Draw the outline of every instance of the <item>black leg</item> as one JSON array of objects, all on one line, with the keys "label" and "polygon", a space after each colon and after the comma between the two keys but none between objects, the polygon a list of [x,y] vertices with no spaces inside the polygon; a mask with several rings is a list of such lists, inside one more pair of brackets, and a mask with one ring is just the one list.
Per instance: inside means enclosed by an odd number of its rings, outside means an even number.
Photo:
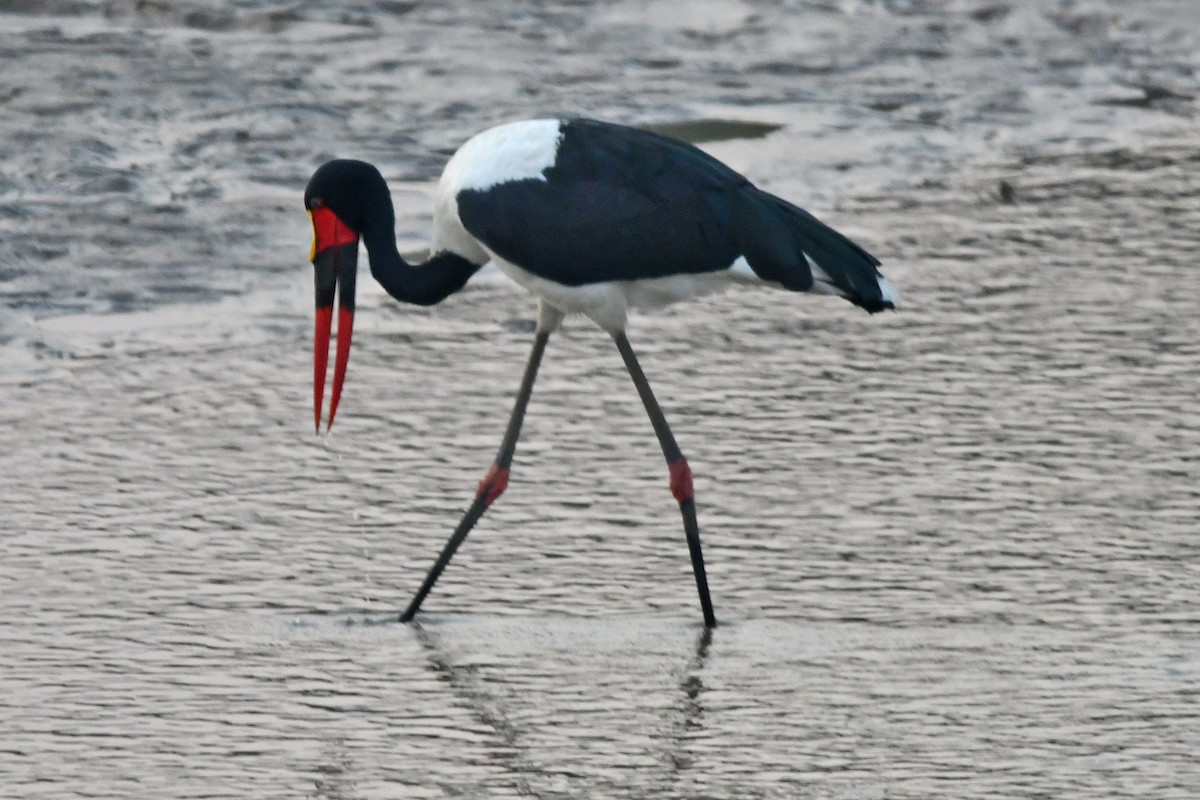
[{"label": "black leg", "polygon": [[539,330],[536,335],[505,435],[493,466],[478,487],[476,497],[426,577],[418,592],[400,617],[401,622],[411,621],[442,572],[449,563],[455,552],[487,509],[503,492],[507,485],[509,473],[526,410],[540,363],[549,338],[549,330]]},{"label": "black leg", "polygon": [[705,624],[709,628],[715,627],[716,623],[708,588],[695,509],[693,484],[691,471],[675,440],[663,413],[656,400],[631,346],[623,332],[615,332],[613,337],[649,416],[669,468],[671,491],[679,503]]}]

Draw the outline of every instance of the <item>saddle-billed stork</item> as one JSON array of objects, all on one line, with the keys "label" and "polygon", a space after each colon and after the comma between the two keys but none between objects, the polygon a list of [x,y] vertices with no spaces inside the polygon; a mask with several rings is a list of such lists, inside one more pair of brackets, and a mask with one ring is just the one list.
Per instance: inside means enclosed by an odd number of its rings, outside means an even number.
[{"label": "saddle-billed stork", "polygon": [[340,158],[319,166],[306,187],[304,202],[313,222],[316,305],[314,416],[319,431],[335,297],[339,296],[337,348],[328,424],[333,425],[350,352],[359,241],[365,244],[372,274],[390,295],[403,302],[429,306],[460,290],[480,267],[489,261],[539,299],[533,346],[501,446],[471,505],[400,620],[410,621],[469,531],[505,489],[523,418],[548,338],[569,312],[586,315],[612,336],[647,411],[668,465],[671,490],[680,507],[705,624],[716,625],[702,556],[690,470],[624,332],[628,310],[680,300],[737,281],[840,296],[872,313],[895,307],[896,294],[870,253],[793,204],[755,188],[747,179],[694,146],[641,129],[585,119],[542,119],[499,125],[470,138],[449,160],[437,186],[433,211],[433,237],[429,259],[418,265],[406,264],[396,247],[393,207],[386,182],[374,165]]}]

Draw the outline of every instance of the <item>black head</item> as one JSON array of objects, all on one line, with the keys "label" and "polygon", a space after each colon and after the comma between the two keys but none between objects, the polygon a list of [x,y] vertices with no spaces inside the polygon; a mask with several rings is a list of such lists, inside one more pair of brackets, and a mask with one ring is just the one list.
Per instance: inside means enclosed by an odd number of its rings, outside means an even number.
[{"label": "black head", "polygon": [[386,225],[389,231],[394,225],[394,213],[386,182],[377,168],[366,162],[347,159],[334,159],[320,166],[310,178],[304,194],[305,208],[311,212],[322,207],[328,208],[346,225],[358,234],[374,223]]}]

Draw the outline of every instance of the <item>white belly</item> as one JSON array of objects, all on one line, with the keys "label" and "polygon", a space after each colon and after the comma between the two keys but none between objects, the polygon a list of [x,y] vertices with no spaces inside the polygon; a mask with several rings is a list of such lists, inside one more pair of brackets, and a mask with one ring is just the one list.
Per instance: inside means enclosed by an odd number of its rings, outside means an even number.
[{"label": "white belly", "polygon": [[748,270],[738,269],[740,257],[731,269],[699,274],[684,274],[648,279],[598,282],[579,286],[566,286],[533,274],[492,254],[492,261],[512,280],[561,312],[583,314],[612,334],[625,328],[629,309],[651,309],[724,288],[733,282],[762,282]]}]

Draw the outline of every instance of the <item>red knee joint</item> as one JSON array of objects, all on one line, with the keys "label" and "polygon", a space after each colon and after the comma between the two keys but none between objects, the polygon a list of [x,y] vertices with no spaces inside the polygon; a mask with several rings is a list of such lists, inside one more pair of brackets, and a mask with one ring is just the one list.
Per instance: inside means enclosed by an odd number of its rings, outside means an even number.
[{"label": "red knee joint", "polygon": [[509,476],[509,469],[494,465],[479,485],[477,491],[477,499],[482,501],[489,507],[506,489]]},{"label": "red knee joint", "polygon": [[685,459],[681,458],[669,464],[670,483],[671,491],[678,503],[682,505],[686,501],[694,499],[694,493],[692,473]]}]

